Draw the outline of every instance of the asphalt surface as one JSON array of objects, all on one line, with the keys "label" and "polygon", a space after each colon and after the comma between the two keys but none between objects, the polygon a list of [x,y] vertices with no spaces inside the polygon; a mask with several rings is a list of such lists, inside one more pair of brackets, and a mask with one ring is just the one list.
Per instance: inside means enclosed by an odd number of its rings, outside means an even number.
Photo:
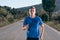
[{"label": "asphalt surface", "polygon": [[[26,40],[26,31],[24,31],[21,29],[23,21],[19,21],[14,23],[1,28],[0,29],[0,40]],[[44,24],[45,31],[44,34],[44,39],[42,40],[60,40],[60,32],[56,31],[55,29],[53,30],[54,29],[48,26],[49,25]]]}]

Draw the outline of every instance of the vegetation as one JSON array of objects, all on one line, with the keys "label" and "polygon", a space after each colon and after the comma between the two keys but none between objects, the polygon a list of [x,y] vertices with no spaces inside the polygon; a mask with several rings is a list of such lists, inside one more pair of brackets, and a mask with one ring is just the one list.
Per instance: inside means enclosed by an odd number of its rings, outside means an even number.
[{"label": "vegetation", "polygon": [[25,16],[26,16],[26,13],[21,11],[18,11],[17,9],[6,6],[0,6],[0,27],[1,27],[8,24],[15,22],[21,19]]},{"label": "vegetation", "polygon": [[49,19],[49,15],[44,13],[44,15],[43,13],[41,17],[44,22],[47,22]]},{"label": "vegetation", "polygon": [[60,31],[60,23],[59,23],[55,21],[49,21],[44,23],[46,23],[46,24],[59,31]]},{"label": "vegetation", "polygon": [[[58,31],[60,31],[60,15],[59,15],[60,13],[58,14],[58,11],[57,14],[54,15],[54,13],[52,14],[52,12],[54,11],[56,5],[55,5],[55,2],[56,0],[42,0],[42,6],[43,6],[43,8],[47,12],[48,15],[45,14],[42,15],[42,18],[44,22],[50,26],[58,30]],[[48,15],[50,16],[48,17]],[[54,16],[52,16],[53,14]],[[48,19],[48,18],[50,18]],[[58,15],[57,15],[58,14]],[[47,20],[47,21],[46,21]],[[49,21],[48,21],[49,20]]]},{"label": "vegetation", "polygon": [[49,20],[51,20],[51,16],[53,11],[54,11],[55,7],[55,0],[42,0],[43,9],[47,12],[48,12],[49,16]]}]

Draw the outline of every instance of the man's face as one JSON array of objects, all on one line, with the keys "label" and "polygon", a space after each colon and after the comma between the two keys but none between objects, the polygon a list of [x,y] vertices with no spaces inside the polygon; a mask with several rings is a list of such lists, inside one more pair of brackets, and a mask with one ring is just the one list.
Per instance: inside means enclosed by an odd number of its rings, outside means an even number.
[{"label": "man's face", "polygon": [[33,16],[33,14],[34,16],[36,11],[33,7],[32,9],[29,9],[29,15]]}]

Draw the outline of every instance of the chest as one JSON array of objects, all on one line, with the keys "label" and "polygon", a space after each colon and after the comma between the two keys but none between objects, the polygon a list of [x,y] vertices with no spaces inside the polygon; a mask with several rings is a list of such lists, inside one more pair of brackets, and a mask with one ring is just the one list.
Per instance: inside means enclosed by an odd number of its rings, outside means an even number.
[{"label": "chest", "polygon": [[27,23],[28,21],[28,24],[34,24],[34,25],[39,23],[39,20],[35,19],[28,19]]}]

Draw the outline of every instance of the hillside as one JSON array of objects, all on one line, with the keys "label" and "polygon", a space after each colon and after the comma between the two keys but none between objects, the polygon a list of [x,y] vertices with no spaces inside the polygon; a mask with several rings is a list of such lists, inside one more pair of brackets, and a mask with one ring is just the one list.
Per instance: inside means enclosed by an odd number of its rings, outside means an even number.
[{"label": "hillside", "polygon": [[56,0],[55,5],[56,3],[55,11],[56,11],[60,10],[60,0]]},{"label": "hillside", "polygon": [[[60,10],[60,0],[56,0],[55,4],[56,6],[54,11],[56,11]],[[28,8],[31,6],[26,6],[28,7],[17,8],[18,10],[26,12],[24,11],[28,11]],[[37,8],[35,9],[39,10],[37,12],[42,8],[42,4],[37,4],[35,5],[31,5],[35,7]]]},{"label": "hillside", "polygon": [[[17,10],[26,12],[27,10],[28,12],[29,7],[32,7],[30,6],[26,6],[28,7],[17,8]],[[33,6],[37,9],[36,10],[40,10],[42,8],[42,4],[39,4],[35,5],[31,5]],[[37,12],[38,12],[39,11],[37,11]]]}]

